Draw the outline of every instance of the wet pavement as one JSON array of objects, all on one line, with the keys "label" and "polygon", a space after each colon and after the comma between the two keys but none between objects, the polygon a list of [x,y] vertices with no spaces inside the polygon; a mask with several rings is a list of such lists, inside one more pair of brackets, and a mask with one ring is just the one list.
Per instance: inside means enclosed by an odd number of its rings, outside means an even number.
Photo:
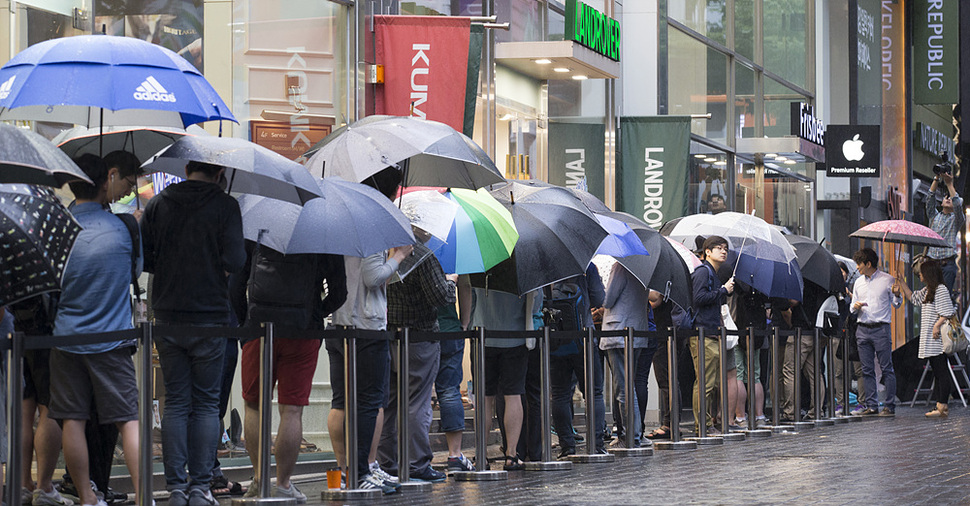
[{"label": "wet pavement", "polygon": [[[868,418],[860,422],[817,428],[801,432],[704,447],[692,451],[654,452],[653,456],[621,458],[610,464],[574,464],[571,471],[523,471],[510,473],[507,482],[445,482],[434,485],[432,492],[412,492],[386,496],[375,502],[385,505],[425,504],[667,504],[693,503],[708,504],[862,504],[970,504],[970,411],[953,402],[948,420],[928,420],[923,417],[926,407],[899,407],[895,418]],[[309,481],[297,481],[311,504],[321,504],[320,493],[327,485],[321,476]]]}]

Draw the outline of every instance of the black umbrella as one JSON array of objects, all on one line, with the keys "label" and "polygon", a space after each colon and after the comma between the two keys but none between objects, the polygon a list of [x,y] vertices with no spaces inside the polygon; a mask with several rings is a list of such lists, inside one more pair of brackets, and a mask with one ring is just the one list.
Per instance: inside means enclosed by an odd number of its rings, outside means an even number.
[{"label": "black umbrella", "polygon": [[591,212],[568,190],[525,181],[509,181],[500,185],[493,185],[489,190],[492,195],[510,210],[519,236],[511,258],[500,263],[482,275],[472,275],[473,285],[521,295],[540,287],[574,276],[583,274],[600,244],[608,234]]},{"label": "black umbrella", "polygon": [[665,237],[641,220],[627,213],[610,212],[602,214],[627,223],[641,240],[650,255],[633,255],[616,259],[619,263],[634,275],[645,287],[658,291],[683,308],[690,307],[692,299],[692,286],[690,270],[672,243]]},{"label": "black umbrella", "polygon": [[833,254],[812,239],[801,235],[786,235],[785,237],[795,250],[797,261],[804,279],[812,282],[829,292],[838,292],[844,289],[845,283],[838,261]]},{"label": "black umbrella", "polygon": [[0,306],[8,304],[46,292],[59,290],[62,275],[77,236],[81,229],[68,210],[61,205],[49,190],[18,184],[1,184],[0,189]]},{"label": "black umbrella", "polygon": [[57,187],[72,181],[82,180],[90,182],[88,177],[70,158],[44,137],[31,131],[0,122],[0,183],[15,183],[36,184]]}]

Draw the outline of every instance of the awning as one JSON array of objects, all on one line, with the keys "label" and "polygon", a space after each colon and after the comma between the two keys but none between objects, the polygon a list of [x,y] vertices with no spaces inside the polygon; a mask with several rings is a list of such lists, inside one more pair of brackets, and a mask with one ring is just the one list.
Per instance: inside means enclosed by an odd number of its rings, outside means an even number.
[{"label": "awning", "polygon": [[[737,156],[744,158],[749,158],[756,154],[767,155],[776,155],[800,163],[821,163],[825,161],[825,147],[795,136],[787,136],[785,137],[761,138],[742,138],[737,140]],[[769,162],[772,157],[766,157],[765,161]]]},{"label": "awning", "polygon": [[496,44],[496,62],[518,72],[540,80],[587,79],[611,79],[620,77],[620,62],[611,60],[573,41],[564,40],[562,41],[508,42]]}]

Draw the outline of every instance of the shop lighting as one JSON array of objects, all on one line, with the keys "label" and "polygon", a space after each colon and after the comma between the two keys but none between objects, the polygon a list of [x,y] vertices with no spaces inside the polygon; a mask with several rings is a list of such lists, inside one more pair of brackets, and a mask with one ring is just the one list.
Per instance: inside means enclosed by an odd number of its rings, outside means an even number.
[{"label": "shop lighting", "polygon": [[574,75],[573,74],[572,79],[577,80],[585,80],[589,78],[585,75],[580,74],[578,75]]},{"label": "shop lighting", "polygon": [[706,162],[713,162],[717,161],[717,159],[713,157],[705,157],[704,160]]},{"label": "shop lighting", "polygon": [[556,72],[561,73],[566,73],[570,72],[570,69],[569,68],[561,67],[557,67],[553,69],[555,73]]},{"label": "shop lighting", "polygon": [[715,164],[713,165],[722,166],[723,166],[727,164],[727,162],[725,161],[718,161],[713,163]]},{"label": "shop lighting", "polygon": [[790,159],[783,162],[787,165],[793,165],[797,163],[795,160],[790,160]]},{"label": "shop lighting", "polygon": [[706,158],[708,156],[704,154],[694,154],[695,158],[702,159]]},{"label": "shop lighting", "polygon": [[765,157],[774,158],[778,157],[778,155],[774,153],[768,153],[764,155]]},{"label": "shop lighting", "polygon": [[534,60],[534,63],[541,65],[547,65],[552,63],[552,60],[544,58],[540,58],[542,59],[538,59]]},{"label": "shop lighting", "polygon": [[777,156],[776,154],[775,160],[779,162],[784,162],[788,160],[788,158],[783,156]]}]

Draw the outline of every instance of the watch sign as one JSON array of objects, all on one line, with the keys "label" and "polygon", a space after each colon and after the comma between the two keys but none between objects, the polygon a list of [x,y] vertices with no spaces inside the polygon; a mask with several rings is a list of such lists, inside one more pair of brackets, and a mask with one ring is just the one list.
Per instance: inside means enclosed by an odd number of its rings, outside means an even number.
[{"label": "watch sign", "polygon": [[876,125],[828,125],[825,136],[826,175],[830,177],[880,177],[880,155],[881,151],[880,138],[880,127]]}]

